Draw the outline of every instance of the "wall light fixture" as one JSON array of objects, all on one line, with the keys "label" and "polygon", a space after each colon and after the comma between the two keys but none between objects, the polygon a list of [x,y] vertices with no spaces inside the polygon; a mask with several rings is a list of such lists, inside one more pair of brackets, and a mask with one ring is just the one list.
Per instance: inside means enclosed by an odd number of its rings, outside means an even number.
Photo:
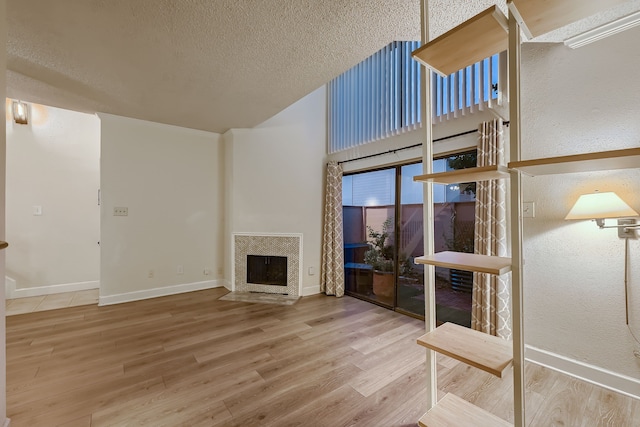
[{"label": "wall light fixture", "polygon": [[614,192],[596,192],[594,193],[581,195],[576,202],[565,218],[567,220],[575,220],[586,219],[595,220],[599,228],[619,228],[619,237],[633,237],[632,229],[640,227],[640,224],[635,224],[635,219],[618,219],[618,226],[605,226],[604,220],[610,218],[628,218],[640,215],[626,203]]},{"label": "wall light fixture", "polygon": [[12,109],[14,122],[18,124],[24,124],[24,125],[28,124],[28,105],[22,101],[14,100],[12,102]]}]

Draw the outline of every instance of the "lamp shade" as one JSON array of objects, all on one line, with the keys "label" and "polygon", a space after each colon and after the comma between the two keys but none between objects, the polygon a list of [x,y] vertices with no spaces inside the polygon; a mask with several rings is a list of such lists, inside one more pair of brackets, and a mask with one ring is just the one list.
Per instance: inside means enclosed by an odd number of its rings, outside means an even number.
[{"label": "lamp shade", "polygon": [[617,218],[637,216],[639,214],[628,205],[618,196],[613,192],[602,192],[604,193],[595,192],[597,193],[581,195],[565,218],[567,220],[592,219]]}]

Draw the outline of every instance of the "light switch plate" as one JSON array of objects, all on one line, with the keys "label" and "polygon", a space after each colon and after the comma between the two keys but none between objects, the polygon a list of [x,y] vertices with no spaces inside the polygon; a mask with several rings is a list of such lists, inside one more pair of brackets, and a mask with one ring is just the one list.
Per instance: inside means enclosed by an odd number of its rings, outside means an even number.
[{"label": "light switch plate", "polygon": [[533,202],[523,202],[522,209],[523,217],[526,218],[531,218],[535,217],[535,203]]}]

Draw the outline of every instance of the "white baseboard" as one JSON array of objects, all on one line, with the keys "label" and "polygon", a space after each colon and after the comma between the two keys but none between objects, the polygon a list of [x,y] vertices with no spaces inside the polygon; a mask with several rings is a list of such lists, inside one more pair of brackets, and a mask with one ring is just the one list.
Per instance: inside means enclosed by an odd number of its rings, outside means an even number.
[{"label": "white baseboard", "polygon": [[17,285],[16,280],[8,276],[5,276],[5,299],[10,299],[14,298],[15,290]]},{"label": "white baseboard", "polygon": [[206,281],[183,284],[175,285],[164,287],[119,294],[104,296],[100,296],[98,305],[102,306],[123,303],[159,297],[195,291],[214,288],[223,286],[222,281],[214,280]]},{"label": "white baseboard", "polygon": [[575,360],[544,350],[529,346],[525,346],[525,358],[529,361],[602,387],[629,396],[633,398],[640,399],[640,380],[607,370],[599,367]]},{"label": "white baseboard", "polygon": [[100,282],[98,281],[91,281],[61,284],[28,288],[16,288],[16,281],[9,277],[5,277],[5,293],[6,299],[11,299],[28,297],[48,295],[69,292],[74,292],[99,288]]},{"label": "white baseboard", "polygon": [[301,296],[306,296],[315,295],[320,293],[320,286],[318,283],[317,285],[307,286],[303,287],[302,290]]},{"label": "white baseboard", "polygon": [[219,285],[224,287],[231,292],[233,291],[233,286],[230,280],[222,279],[217,280],[217,281]]},{"label": "white baseboard", "polygon": [[3,427],[9,427],[10,423],[11,420],[8,418],[6,418],[5,422]]}]

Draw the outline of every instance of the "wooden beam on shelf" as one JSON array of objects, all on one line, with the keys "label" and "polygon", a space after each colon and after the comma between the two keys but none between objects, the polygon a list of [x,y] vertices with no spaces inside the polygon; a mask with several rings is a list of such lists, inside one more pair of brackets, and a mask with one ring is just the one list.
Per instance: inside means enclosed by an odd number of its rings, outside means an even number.
[{"label": "wooden beam on shelf", "polygon": [[584,0],[557,0],[551,1],[529,0],[509,0],[508,6],[528,38],[533,38],[562,27],[610,8],[626,2],[628,0],[600,0],[596,1]]},{"label": "wooden beam on shelf", "polygon": [[446,323],[418,338],[418,344],[448,356],[501,378],[512,363],[512,345],[510,341],[465,327],[452,323]]},{"label": "wooden beam on shelf", "polygon": [[495,179],[509,178],[510,176],[507,167],[500,165],[489,165],[491,166],[476,167],[436,173],[414,176],[413,180],[416,182],[431,182],[441,184],[446,184],[472,182],[483,181]]},{"label": "wooden beam on shelf", "polygon": [[468,66],[507,49],[508,43],[508,21],[498,7],[494,5],[449,31],[436,38],[417,49],[412,54],[413,58],[442,75],[446,76]]},{"label": "wooden beam on shelf", "polygon": [[447,427],[455,425],[457,427],[512,427],[513,425],[489,412],[482,409],[451,393],[447,393],[438,403],[419,420],[419,426],[424,427]]},{"label": "wooden beam on shelf", "polygon": [[442,267],[499,275],[509,272],[511,269],[511,259],[506,257],[500,257],[448,251],[444,251],[415,258],[415,263],[431,265]]},{"label": "wooden beam on shelf", "polygon": [[510,162],[507,168],[518,170],[528,175],[532,176],[571,173],[636,168],[640,167],[640,147],[634,148],[582,154],[543,158]]}]

